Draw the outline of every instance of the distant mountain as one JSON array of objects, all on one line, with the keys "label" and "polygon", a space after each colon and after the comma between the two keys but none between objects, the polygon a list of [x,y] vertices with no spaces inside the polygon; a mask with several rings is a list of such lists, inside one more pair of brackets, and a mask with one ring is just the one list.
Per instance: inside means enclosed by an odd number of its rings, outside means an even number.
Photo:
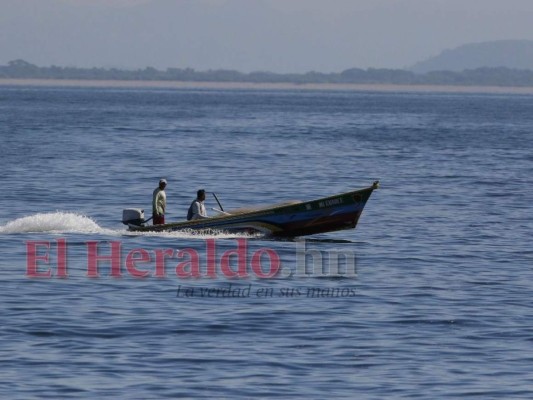
[{"label": "distant mountain", "polygon": [[298,84],[377,84],[483,86],[533,87],[533,70],[513,69],[506,67],[484,67],[462,71],[434,71],[420,74],[410,71],[394,69],[381,69],[371,68],[367,69],[353,68],[337,73],[308,72],[303,74],[290,73],[284,74],[269,72],[256,72],[244,73],[234,70],[220,70],[197,71],[191,68],[168,68],[162,71],[152,67],[134,70],[126,70],[99,68],[85,68],[52,66],[48,67],[40,67],[23,60],[19,59],[10,62],[5,66],[0,65],[0,86],[3,79],[53,79],[147,81],[215,82],[285,83]]},{"label": "distant mountain", "polygon": [[505,67],[513,69],[533,70],[533,41],[525,40],[502,40],[496,41],[466,44],[451,50],[445,50],[439,55],[418,63],[409,69],[417,73],[426,73],[432,71],[462,71],[468,69],[474,69],[486,67],[490,68]]}]

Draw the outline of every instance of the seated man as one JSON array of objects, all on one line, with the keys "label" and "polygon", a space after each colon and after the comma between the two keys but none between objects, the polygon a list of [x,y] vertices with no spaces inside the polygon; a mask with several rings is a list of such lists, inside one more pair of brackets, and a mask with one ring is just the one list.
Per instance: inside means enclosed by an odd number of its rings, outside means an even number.
[{"label": "seated man", "polygon": [[205,190],[202,189],[197,191],[197,197],[191,204],[189,208],[187,216],[187,220],[192,220],[203,219],[208,218],[204,203],[205,199]]}]

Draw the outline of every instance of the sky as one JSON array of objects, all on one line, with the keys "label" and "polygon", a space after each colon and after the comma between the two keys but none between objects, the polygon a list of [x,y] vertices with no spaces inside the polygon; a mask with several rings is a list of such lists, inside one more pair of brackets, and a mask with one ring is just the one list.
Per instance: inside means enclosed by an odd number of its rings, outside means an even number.
[{"label": "sky", "polygon": [[0,64],[4,65],[11,60],[22,59],[40,66],[64,66],[136,69],[151,66],[159,69],[174,68],[193,68],[197,70],[232,69],[244,72],[269,71],[282,73],[338,72],[351,68],[404,68],[463,44],[505,39],[533,39],[533,0],[0,0]]}]

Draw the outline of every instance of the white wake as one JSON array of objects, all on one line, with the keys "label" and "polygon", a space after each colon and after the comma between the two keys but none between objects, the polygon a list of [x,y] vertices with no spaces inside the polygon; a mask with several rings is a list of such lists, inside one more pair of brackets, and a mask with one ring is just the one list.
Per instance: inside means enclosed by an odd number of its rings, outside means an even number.
[{"label": "white wake", "polygon": [[19,233],[109,233],[109,231],[101,227],[89,217],[75,213],[63,212],[40,213],[16,219],[7,223],[6,225],[0,226],[0,233],[8,234]]},{"label": "white wake", "polygon": [[208,229],[199,231],[188,230],[169,232],[130,232],[126,228],[120,229],[107,229],[102,227],[89,217],[81,214],[69,212],[58,212],[40,213],[16,219],[0,227],[0,234],[35,233],[71,233],[94,234],[140,236],[185,239],[195,239],[202,240],[214,238],[214,239],[220,239],[256,238],[264,236],[261,234],[232,233]]}]

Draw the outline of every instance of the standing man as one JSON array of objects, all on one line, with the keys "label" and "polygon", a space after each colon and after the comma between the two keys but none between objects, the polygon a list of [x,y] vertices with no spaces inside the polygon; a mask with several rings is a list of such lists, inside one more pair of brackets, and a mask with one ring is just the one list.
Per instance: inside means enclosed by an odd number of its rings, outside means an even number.
[{"label": "standing man", "polygon": [[153,225],[165,224],[165,219],[166,199],[165,188],[167,184],[166,179],[160,179],[158,188],[155,189],[153,193],[153,201],[152,205],[153,219]]},{"label": "standing man", "polygon": [[191,204],[189,208],[187,216],[187,220],[191,220],[202,219],[208,218],[204,203],[205,199],[205,190],[202,189],[197,191],[197,197]]}]

